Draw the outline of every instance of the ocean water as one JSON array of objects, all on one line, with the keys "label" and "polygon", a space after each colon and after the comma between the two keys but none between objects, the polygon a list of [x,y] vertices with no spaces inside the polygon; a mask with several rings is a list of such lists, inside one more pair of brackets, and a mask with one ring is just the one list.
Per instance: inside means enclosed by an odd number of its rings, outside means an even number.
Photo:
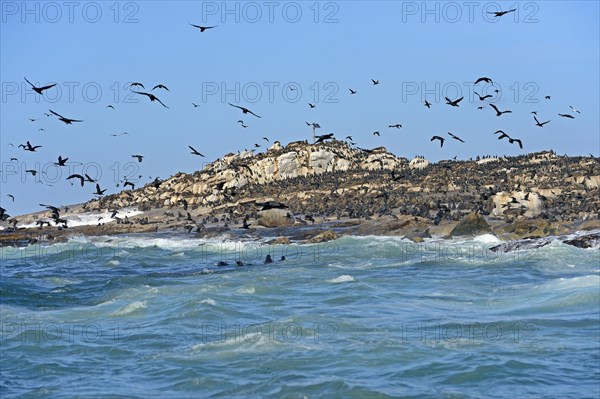
[{"label": "ocean water", "polygon": [[[444,241],[433,239],[417,244],[399,238],[345,237],[324,244],[272,246],[245,240],[218,241],[157,234],[72,239],[67,243],[21,248],[2,248],[0,303],[1,328],[0,391],[1,398],[144,397],[197,398],[202,397],[245,398],[386,398],[390,397],[441,398],[598,398],[600,394],[600,255],[599,249],[579,249],[556,241],[545,247],[501,254],[487,250],[500,241],[488,235],[469,240]],[[275,263],[263,265],[266,254],[271,254]],[[228,262],[230,266],[216,266],[218,261]],[[237,267],[234,260],[241,260],[246,265]]]}]

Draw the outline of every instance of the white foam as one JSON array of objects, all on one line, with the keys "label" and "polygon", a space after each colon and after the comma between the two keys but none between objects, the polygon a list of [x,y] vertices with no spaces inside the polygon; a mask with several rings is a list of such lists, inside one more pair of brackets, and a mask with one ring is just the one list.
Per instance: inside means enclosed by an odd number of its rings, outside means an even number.
[{"label": "white foam", "polygon": [[327,282],[332,283],[339,283],[355,281],[355,279],[350,275],[342,275],[338,277],[327,281]]},{"label": "white foam", "polygon": [[147,306],[146,301],[136,301],[131,303],[112,313],[111,315],[118,316],[126,315],[134,312],[140,309],[145,309]]},{"label": "white foam", "polygon": [[[78,214],[61,216],[61,218],[67,220],[67,226],[70,227],[97,225],[100,223],[104,223],[115,222],[115,220],[110,217],[112,213],[108,211],[102,213],[96,212],[94,213],[90,212],[80,213]],[[129,218],[144,213],[140,211],[131,209],[123,209],[116,215],[122,219],[126,216]],[[18,225],[18,228],[37,228],[36,221],[29,224]],[[42,218],[41,220],[50,220],[47,218]]]},{"label": "white foam", "polygon": [[208,298],[201,301],[200,300],[200,304],[207,304],[212,306],[216,306],[216,301],[210,298]]},{"label": "white foam", "polygon": [[254,287],[247,287],[245,288],[241,288],[236,291],[237,293],[244,294],[254,294],[256,290],[255,289]]}]

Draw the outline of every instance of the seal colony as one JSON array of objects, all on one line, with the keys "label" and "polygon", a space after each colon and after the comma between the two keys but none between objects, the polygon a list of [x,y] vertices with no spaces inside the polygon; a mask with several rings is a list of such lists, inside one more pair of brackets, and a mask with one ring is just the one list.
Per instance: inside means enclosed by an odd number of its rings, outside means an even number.
[{"label": "seal colony", "polygon": [[[325,241],[341,234],[366,234],[404,236],[418,242],[433,235],[444,237],[490,232],[503,239],[534,238],[600,228],[600,163],[598,158],[560,156],[550,151],[511,157],[483,157],[465,161],[449,160],[431,163],[421,156],[410,159],[395,156],[382,147],[370,150],[353,148],[346,142],[333,140],[312,145],[304,141],[290,143],[284,147],[277,141],[265,152],[255,154],[249,151],[228,154],[192,174],[179,173],[164,181],[156,180],[144,186],[93,200],[81,205],[70,206],[61,213],[56,208],[15,218],[3,216],[0,244],[7,245],[23,242],[63,239],[74,234],[99,235],[144,232],[178,232],[203,237],[225,236],[239,230],[247,237],[281,236],[281,244],[293,239]],[[111,217],[96,225],[69,227],[69,218],[110,211]],[[124,211],[136,210],[136,217],[123,217]],[[36,222],[38,228],[22,228]],[[297,226],[304,226],[300,234]]]}]

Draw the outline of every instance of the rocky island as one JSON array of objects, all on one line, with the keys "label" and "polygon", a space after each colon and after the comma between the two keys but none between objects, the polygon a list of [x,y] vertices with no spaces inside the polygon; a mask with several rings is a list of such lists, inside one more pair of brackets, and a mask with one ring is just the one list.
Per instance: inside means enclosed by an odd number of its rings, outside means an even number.
[{"label": "rocky island", "polygon": [[[136,189],[126,190],[59,211],[60,219],[51,210],[2,220],[1,245],[12,245],[43,241],[63,240],[72,235],[104,235],[128,233],[175,232],[200,237],[230,237],[235,233],[248,238],[277,237],[278,243],[327,241],[342,234],[402,236],[417,242],[433,236],[446,237],[491,233],[504,240],[525,239],[564,235],[573,232],[600,229],[600,163],[597,158],[560,156],[551,151],[532,153],[515,157],[483,157],[465,161],[449,160],[431,163],[422,156],[411,159],[395,156],[384,148],[366,149],[352,147],[346,142],[335,140],[312,145],[305,141],[293,142],[285,146],[276,141],[266,152],[256,154],[250,151],[228,154],[192,174],[180,173],[165,180],[158,180]],[[100,216],[97,223],[73,223],[86,215]],[[589,246],[589,240],[577,241],[572,245]],[[598,233],[589,237],[596,242]]]}]

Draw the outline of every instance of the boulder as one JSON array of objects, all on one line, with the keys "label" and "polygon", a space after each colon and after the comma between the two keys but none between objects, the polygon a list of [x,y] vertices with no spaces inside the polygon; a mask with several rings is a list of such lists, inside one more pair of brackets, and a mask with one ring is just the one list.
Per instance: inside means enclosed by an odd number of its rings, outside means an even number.
[{"label": "boulder", "polygon": [[335,231],[331,230],[327,230],[307,240],[307,243],[318,243],[325,242],[337,239],[338,237],[337,233]]},{"label": "boulder", "polygon": [[451,231],[450,236],[471,236],[481,234],[489,233],[492,231],[490,226],[483,217],[477,212],[472,212],[463,218]]},{"label": "boulder", "polygon": [[258,212],[258,224],[262,226],[271,228],[276,227],[281,227],[292,226],[294,223],[294,218],[292,213],[287,210],[283,209],[269,209],[262,211]]}]

